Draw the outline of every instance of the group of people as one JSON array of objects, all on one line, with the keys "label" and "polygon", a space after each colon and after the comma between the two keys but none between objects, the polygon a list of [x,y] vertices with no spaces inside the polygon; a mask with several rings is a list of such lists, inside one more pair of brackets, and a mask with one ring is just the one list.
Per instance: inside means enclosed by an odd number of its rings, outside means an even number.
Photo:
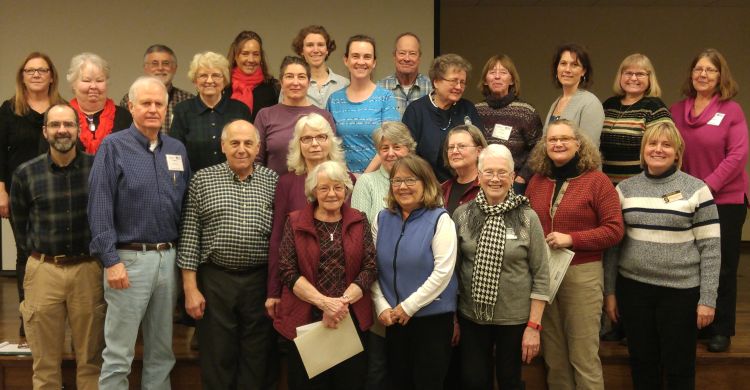
[{"label": "group of people", "polygon": [[[726,351],[735,332],[736,277],[741,230],[747,207],[748,128],[740,106],[732,100],[738,91],[724,56],[712,48],[703,51],[691,62],[683,90],[685,99],[669,108],[662,102],[654,66],[644,54],[626,56],[615,75],[612,97],[603,102],[586,89],[594,75],[589,53],[577,43],[557,47],[551,66],[552,81],[562,91],[543,121],[533,106],[521,100],[521,77],[510,57],[500,54],[487,60],[477,84],[485,99],[475,105],[463,97],[472,66],[458,54],[435,57],[426,76],[419,73],[420,41],[412,32],[398,35],[393,52],[396,73],[376,83],[371,79],[377,56],[375,40],[363,34],[350,37],[343,52],[349,78],[334,73],[326,63],[336,44],[322,25],[301,28],[275,79],[268,68],[260,35],[243,30],[231,44],[227,56],[212,52],[196,53],[187,71],[197,95],[172,86],[178,57],[165,45],[152,45],[144,54],[143,72],[117,106],[108,96],[109,64],[92,52],[74,56],[66,76],[75,96],[68,104],[58,94],[58,73],[49,56],[31,52],[18,69],[15,95],[0,107],[0,215],[10,218],[17,243],[21,328],[32,349],[35,388],[60,388],[65,318],[72,329],[78,388],[126,388],[139,328],[143,329],[143,388],[170,388],[173,308],[180,292],[188,315],[196,320],[204,388],[275,388],[280,354],[286,355],[289,388],[433,389],[438,388],[492,389],[495,377],[502,389],[522,389],[521,367],[542,353],[550,389],[604,389],[599,347],[602,310],[626,332],[635,389],[660,389],[663,372],[671,389],[695,387],[695,341],[701,331],[711,351]],[[365,351],[310,379],[294,342],[298,327],[318,320],[332,329],[351,318]],[[569,249],[575,253],[555,297],[551,300],[549,251]]]}]

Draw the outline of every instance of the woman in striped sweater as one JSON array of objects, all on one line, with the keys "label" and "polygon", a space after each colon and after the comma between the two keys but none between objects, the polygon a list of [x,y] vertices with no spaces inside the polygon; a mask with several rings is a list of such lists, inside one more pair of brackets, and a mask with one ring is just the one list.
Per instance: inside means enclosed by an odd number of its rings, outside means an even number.
[{"label": "woman in striped sweater", "polygon": [[625,237],[619,246],[607,252],[605,263],[606,312],[613,322],[623,318],[627,335],[634,389],[661,389],[662,371],[671,389],[695,389],[695,367],[697,330],[713,322],[718,286],[720,262],[720,232],[718,214],[711,192],[704,182],[681,171],[684,143],[676,127],[671,122],[660,124],[646,131],[641,148],[641,163],[644,167],[644,172],[620,183],[617,187],[626,227]]}]

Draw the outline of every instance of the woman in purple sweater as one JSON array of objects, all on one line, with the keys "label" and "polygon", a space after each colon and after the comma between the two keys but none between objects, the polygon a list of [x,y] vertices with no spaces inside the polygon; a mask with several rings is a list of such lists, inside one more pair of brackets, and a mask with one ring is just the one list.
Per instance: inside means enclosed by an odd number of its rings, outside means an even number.
[{"label": "woman in purple sweater", "polygon": [[691,63],[682,91],[686,99],[676,103],[670,108],[673,119],[685,141],[684,172],[703,180],[711,191],[718,209],[721,234],[721,267],[715,320],[703,335],[710,338],[708,349],[712,352],[722,352],[727,350],[730,344],[730,337],[735,335],[735,320],[737,285],[737,271],[742,228],[747,212],[748,176],[745,169],[748,157],[748,127],[741,106],[731,99],[738,93],[738,87],[732,76],[725,58],[716,49],[706,49],[696,56]]}]

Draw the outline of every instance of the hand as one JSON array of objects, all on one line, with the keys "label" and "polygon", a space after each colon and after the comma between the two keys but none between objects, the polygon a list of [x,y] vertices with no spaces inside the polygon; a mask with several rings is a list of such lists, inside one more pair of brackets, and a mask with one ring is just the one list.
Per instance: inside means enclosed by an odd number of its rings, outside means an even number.
[{"label": "hand", "polygon": [[619,319],[619,311],[617,307],[617,302],[615,294],[605,295],[605,311],[608,317],[613,323],[617,323]]},{"label": "hand", "polygon": [[526,327],[522,339],[522,361],[528,364],[532,362],[533,358],[539,354],[540,346],[540,334],[539,330],[530,327]]},{"label": "hand", "polygon": [[697,307],[697,326],[699,330],[707,326],[713,322],[715,313],[715,308],[704,305],[699,304]]},{"label": "hand", "polygon": [[392,325],[396,322],[394,322],[392,314],[393,310],[389,308],[384,310],[379,314],[378,319],[383,325],[387,327]]},{"label": "hand", "polygon": [[8,218],[10,214],[9,209],[9,197],[8,193],[4,190],[0,190],[0,217],[4,218]]},{"label": "hand", "polygon": [[106,269],[107,279],[108,284],[110,288],[115,289],[126,289],[130,287],[129,281],[126,268],[122,262],[120,262]]},{"label": "hand", "polygon": [[335,318],[325,313],[323,315],[322,322],[325,327],[330,328],[336,329],[340,321]]},{"label": "hand", "polygon": [[573,243],[571,236],[567,234],[556,232],[552,232],[547,235],[545,239],[550,248],[555,249],[565,248],[572,247]]},{"label": "hand", "polygon": [[197,320],[202,319],[205,312],[205,299],[201,292],[196,288],[185,289],[185,307],[188,314],[193,318]]},{"label": "hand", "polygon": [[341,322],[348,313],[348,305],[344,299],[339,298],[323,297],[321,301],[318,306],[321,311],[326,315],[335,319],[336,319],[336,322]]},{"label": "hand", "polygon": [[406,314],[401,305],[400,303],[392,312],[392,316],[394,323],[398,323],[404,326],[407,324],[410,319],[410,315]]},{"label": "hand", "polygon": [[454,315],[454,319],[453,334],[451,340],[451,346],[454,347],[458,346],[458,345],[460,341],[460,327],[455,314]]},{"label": "hand", "polygon": [[526,182],[524,178],[518,175],[515,178],[514,182],[522,184],[525,184]]},{"label": "hand", "polygon": [[265,302],[265,306],[267,313],[270,318],[274,319],[276,318],[278,305],[280,304],[280,298],[276,298],[268,297]]}]

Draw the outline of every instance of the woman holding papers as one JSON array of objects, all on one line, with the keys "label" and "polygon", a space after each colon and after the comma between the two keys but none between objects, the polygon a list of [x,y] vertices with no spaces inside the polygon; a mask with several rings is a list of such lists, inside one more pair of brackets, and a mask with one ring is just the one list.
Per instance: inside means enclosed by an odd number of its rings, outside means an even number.
[{"label": "woman holding papers", "polygon": [[619,202],[615,189],[605,174],[598,170],[601,163],[599,151],[574,122],[565,119],[552,121],[545,136],[532,151],[531,164],[535,174],[530,181],[526,193],[541,222],[547,243],[552,250],[566,248],[576,253],[555,297],[543,315],[542,346],[547,372],[548,387],[552,389],[569,388],[604,389],[601,363],[598,352],[601,311],[603,300],[603,281],[602,254],[604,250],[617,244],[623,236],[623,225]]},{"label": "woman holding papers", "polygon": [[[514,176],[514,161],[510,150],[502,145],[489,145],[478,157],[480,191],[474,199],[457,208],[453,214],[457,227],[460,289],[458,305],[461,331],[460,351],[462,389],[492,389],[495,375],[501,389],[522,389],[521,362],[529,363],[539,353],[542,316],[546,304],[549,300],[549,272],[543,231],[536,213],[529,207],[527,197],[516,195],[512,188]],[[495,353],[495,368],[493,373],[493,349]]]},{"label": "woman holding papers", "polygon": [[605,263],[606,312],[613,322],[624,318],[634,387],[638,389],[651,389],[662,388],[662,373],[666,378],[669,389],[695,389],[696,332],[713,322],[717,298],[721,258],[719,216],[709,187],[702,181],[680,171],[685,146],[678,130],[670,121],[648,129],[643,136],[641,151],[641,164],[645,170],[640,174],[621,182],[617,187],[625,222],[626,234],[620,246],[608,251]]},{"label": "woman holding papers", "polygon": [[454,312],[456,308],[457,280],[454,270],[456,257],[456,227],[443,207],[439,185],[429,164],[420,157],[408,155],[395,162],[390,172],[390,187],[387,200],[388,207],[379,213],[373,228],[376,238],[378,282],[373,285],[373,296],[379,320],[386,326],[386,340],[389,372],[392,382],[391,389],[442,389],[450,359]]},{"label": "woman holding papers", "polygon": [[282,284],[281,301],[274,320],[274,327],[289,343],[288,368],[290,389],[333,388],[359,389],[364,387],[363,379],[367,372],[367,359],[364,351],[311,379],[307,375],[296,346],[291,341],[297,336],[296,327],[322,320],[324,326],[334,328],[350,314],[364,344],[367,331],[372,324],[372,301],[368,290],[376,278],[375,251],[369,224],[364,214],[346,205],[345,201],[352,189],[352,183],[344,165],[335,161],[327,161],[313,168],[305,180],[305,192],[310,203],[306,208],[292,212],[285,225],[280,251],[279,273]]}]

